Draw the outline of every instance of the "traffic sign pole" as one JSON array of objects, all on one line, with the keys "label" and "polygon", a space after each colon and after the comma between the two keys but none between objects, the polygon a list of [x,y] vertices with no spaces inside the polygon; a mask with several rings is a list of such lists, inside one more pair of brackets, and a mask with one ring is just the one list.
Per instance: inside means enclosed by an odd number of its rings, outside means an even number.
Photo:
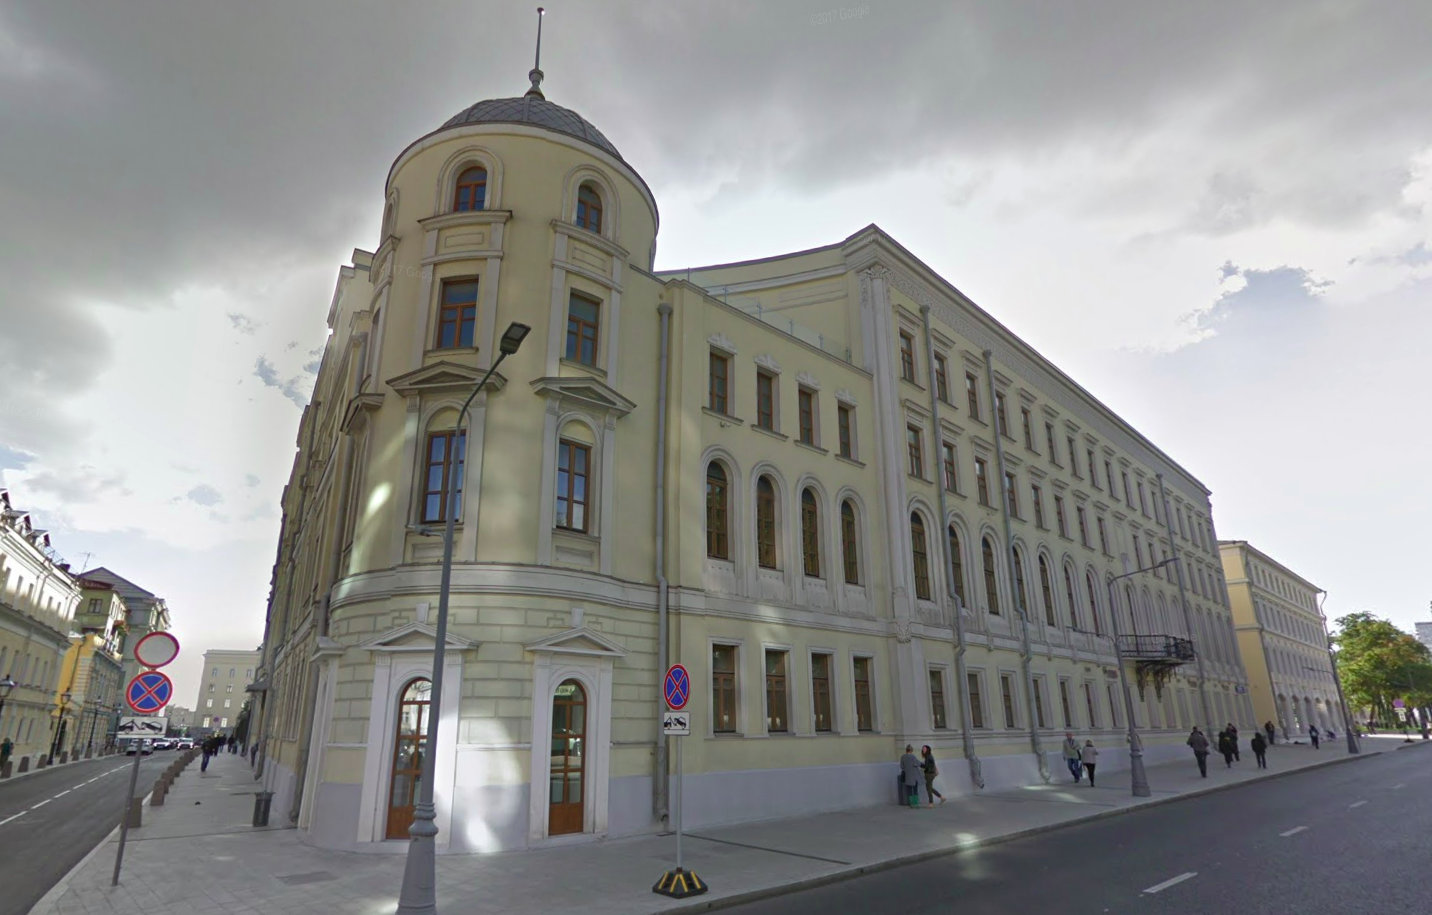
[{"label": "traffic sign pole", "polygon": [[[708,886],[693,872],[684,870],[682,842],[684,806],[684,779],[682,742],[678,739],[676,743],[676,767],[677,785],[674,794],[674,821],[676,844],[676,869],[663,874],[653,889],[655,893],[675,898],[683,898],[707,892]],[[662,716],[660,740],[665,740],[667,736],[681,737],[689,734],[689,717],[685,715],[676,716],[669,713],[680,711],[686,707],[691,697],[691,681],[686,667],[675,663],[666,672],[663,684],[663,697],[669,712]]]},{"label": "traffic sign pole", "polygon": [[113,873],[111,886],[118,886],[129,824],[131,806],[137,784],[140,765],[143,754],[143,740],[134,746],[135,754],[135,762],[132,768],[128,790],[125,795],[121,816],[121,829]]}]

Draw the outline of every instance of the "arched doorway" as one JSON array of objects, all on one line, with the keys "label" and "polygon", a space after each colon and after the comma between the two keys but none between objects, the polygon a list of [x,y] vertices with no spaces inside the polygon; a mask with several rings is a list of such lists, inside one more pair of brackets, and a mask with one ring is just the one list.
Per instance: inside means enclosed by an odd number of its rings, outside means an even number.
[{"label": "arched doorway", "polygon": [[420,678],[409,682],[402,692],[398,709],[385,838],[394,839],[407,839],[420,786],[421,770],[426,748],[426,733],[429,715],[432,683],[428,679]]},{"label": "arched doorway", "polygon": [[559,835],[583,832],[584,824],[585,771],[586,751],[586,692],[576,680],[567,679],[557,687],[553,696],[549,801],[548,835]]}]

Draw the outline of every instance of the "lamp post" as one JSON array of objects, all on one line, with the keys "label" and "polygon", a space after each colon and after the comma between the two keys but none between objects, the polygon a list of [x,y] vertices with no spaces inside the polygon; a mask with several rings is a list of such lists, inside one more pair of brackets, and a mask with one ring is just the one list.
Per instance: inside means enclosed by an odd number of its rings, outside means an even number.
[{"label": "lamp post", "polygon": [[[1132,787],[1132,795],[1138,797],[1150,797],[1151,793],[1144,764],[1141,739],[1137,730],[1134,713],[1134,706],[1120,647],[1121,636],[1114,582],[1169,565],[1178,560],[1171,558],[1152,566],[1108,578],[1106,582],[1108,591],[1111,623],[1113,629],[1119,678],[1126,712]],[[1132,616],[1133,609],[1131,605],[1130,610]]]},{"label": "lamp post", "polygon": [[5,702],[8,697],[17,684],[8,674],[2,679],[0,679],[0,740],[4,739],[3,718],[3,713]]},{"label": "lamp post", "polygon": [[59,747],[63,740],[67,722],[65,716],[71,696],[71,692],[67,691],[61,694],[56,724],[49,755],[50,764],[54,763]]},{"label": "lamp post", "polygon": [[[435,824],[434,790],[436,747],[440,709],[455,522],[458,504],[455,474],[449,474],[444,496],[445,522],[438,611],[433,651],[430,701],[424,742],[418,799],[414,806],[414,819],[410,829],[410,841],[397,911],[401,915],[436,915],[435,858],[435,840],[438,830]],[[463,425],[470,405],[503,360],[517,351],[530,330],[529,326],[513,321],[499,340],[499,355],[463,403],[454,428],[454,448],[459,440],[465,449],[466,437]]]}]

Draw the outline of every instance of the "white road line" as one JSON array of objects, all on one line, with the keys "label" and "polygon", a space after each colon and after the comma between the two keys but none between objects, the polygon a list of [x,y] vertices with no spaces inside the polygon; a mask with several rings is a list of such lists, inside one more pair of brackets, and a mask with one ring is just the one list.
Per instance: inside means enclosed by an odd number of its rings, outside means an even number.
[{"label": "white road line", "polygon": [[4,820],[0,820],[0,826],[1,826],[24,815],[25,812],[22,811],[9,817]]},{"label": "white road line", "polygon": [[50,802],[50,798],[40,802],[30,808],[30,810],[34,810],[47,804]]},{"label": "white road line", "polygon": [[1357,808],[1368,803],[1368,801],[1364,800],[1360,800],[1349,805],[1349,809]]},{"label": "white road line", "polygon": [[1280,836],[1285,837],[1291,836],[1308,829],[1310,827],[1304,826],[1299,826],[1284,832],[1280,833]]},{"label": "white road line", "polygon": [[71,792],[74,789],[67,789],[59,793],[51,799],[57,799]]},{"label": "white road line", "polygon": [[1148,894],[1156,894],[1170,887],[1193,877],[1197,875],[1197,872],[1187,872],[1182,874],[1148,888],[1144,889],[1142,892]]}]

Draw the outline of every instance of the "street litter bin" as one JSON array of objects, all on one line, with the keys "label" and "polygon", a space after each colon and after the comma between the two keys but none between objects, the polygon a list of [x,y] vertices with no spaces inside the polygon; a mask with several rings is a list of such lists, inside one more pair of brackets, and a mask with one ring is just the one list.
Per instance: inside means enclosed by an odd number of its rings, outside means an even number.
[{"label": "street litter bin", "polygon": [[255,801],[252,826],[257,827],[267,827],[269,819],[273,793],[265,791],[255,792]]}]

